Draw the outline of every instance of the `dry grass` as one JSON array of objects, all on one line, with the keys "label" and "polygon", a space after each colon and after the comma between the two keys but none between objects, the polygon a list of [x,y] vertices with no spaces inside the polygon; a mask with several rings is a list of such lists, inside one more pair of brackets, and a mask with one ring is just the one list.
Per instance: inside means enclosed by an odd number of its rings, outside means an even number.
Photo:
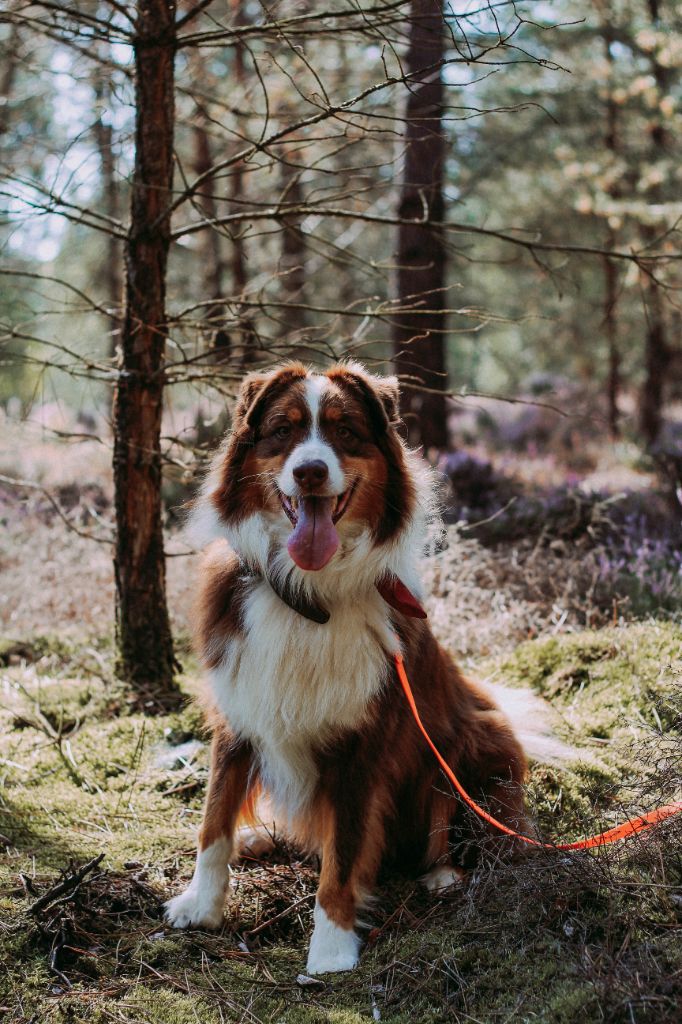
[{"label": "dry grass", "polygon": [[[0,568],[3,584],[0,594],[0,631],[16,640],[37,632],[72,636],[109,634],[112,630],[114,593],[111,545],[82,537],[75,530],[101,538],[112,538],[110,453],[105,445],[93,440],[60,441],[35,426],[5,423],[0,459],[0,474],[31,480],[43,485],[65,510],[66,523],[42,491],[14,488],[0,482],[0,512],[5,526],[0,537]],[[446,534],[445,549],[424,559],[424,576],[432,625],[441,640],[463,659],[476,659],[509,650],[524,639],[626,620],[633,614],[626,594],[600,592],[600,550],[589,534],[573,540],[527,539],[489,549],[451,527]],[[176,528],[167,532],[169,608],[176,633],[186,635],[195,561]],[[611,449],[602,454],[602,464],[618,474]],[[511,467],[518,476],[523,465],[517,456]],[[526,476],[544,472],[525,465]]]},{"label": "dry grass", "polygon": [[[628,609],[599,607],[594,599],[594,587],[600,571],[597,554],[589,544],[540,544],[524,540],[510,547],[486,548],[449,527],[444,549],[424,559],[424,578],[432,624],[437,634],[452,650],[465,659],[480,658],[512,648],[519,640],[610,620]],[[107,495],[109,486],[96,479],[84,481],[79,495],[66,495],[76,504],[65,509],[66,523],[42,493],[0,484],[0,498],[4,528],[0,537],[0,569],[3,583],[0,595],[0,633],[17,640],[35,633],[69,636],[110,634],[113,622],[114,590],[111,545],[83,536],[111,537],[111,507],[93,513],[87,484]],[[172,555],[167,562],[168,601],[174,628],[181,635],[187,632],[196,557],[189,553],[178,531],[168,533],[167,548]],[[50,492],[59,498],[64,479],[59,477]]]},{"label": "dry grass", "polygon": [[[100,636],[112,633],[114,605],[113,553],[111,543],[113,525],[110,451],[106,445],[94,440],[61,441],[33,424],[0,423],[2,442],[0,449],[0,476],[37,483],[37,488],[14,486],[0,480],[0,571],[3,579],[0,594],[0,634],[18,639],[38,633],[65,636]],[[169,601],[173,623],[178,632],[187,631],[187,612],[193,568],[193,556],[181,554],[188,549],[176,532],[168,537],[167,550],[181,557],[169,557],[167,569]]]},{"label": "dry grass", "polygon": [[[41,492],[2,487],[0,636],[16,642],[0,648],[0,1014],[11,1024],[243,1024],[359,1024],[370,1019],[402,1024],[526,1022],[636,1024],[678,1021],[682,990],[682,834],[676,821],[619,850],[562,859],[548,852],[519,865],[484,863],[461,892],[435,900],[408,879],[389,879],[378,891],[359,971],[310,985],[301,982],[317,868],[281,844],[275,860],[245,863],[235,873],[236,893],[220,933],[173,933],[162,925],[158,908],[190,875],[207,765],[201,725],[194,709],[147,719],[132,707],[112,672],[113,582],[109,547],[76,535]],[[554,702],[569,737],[599,756],[577,768],[533,766],[528,797],[545,835],[572,837],[673,797],[682,789],[680,706],[682,633],[672,622],[629,623],[630,606],[624,597],[606,600],[598,587],[600,553],[589,540],[526,542],[489,549],[449,529],[445,547],[423,560],[430,617],[438,636],[475,671],[533,687]],[[0,458],[0,473],[38,480],[59,496],[71,526],[86,532],[110,529],[108,452],[92,443],[61,445],[40,438],[22,449],[20,434],[10,437]],[[186,633],[193,557],[169,558],[169,601],[177,635]],[[105,860],[73,886],[58,894],[54,886],[101,852]],[[199,672],[189,657],[184,686],[191,693]],[[182,541],[171,533],[168,544],[179,551]],[[39,915],[30,908],[49,895]],[[612,626],[593,633],[585,625]]]},{"label": "dry grass", "polygon": [[[159,918],[160,904],[189,878],[205,780],[207,750],[183,745],[201,731],[194,711],[148,719],[129,708],[110,677],[110,652],[65,645],[55,652],[46,645],[35,663],[20,659],[2,672],[0,830],[6,850],[0,858],[0,1003],[12,1024],[118,1022],[122,1024],[242,1024],[361,1024],[367,1018],[401,1024],[410,1022],[595,1021],[634,1024],[675,1021],[682,990],[681,928],[682,874],[680,824],[673,822],[617,851],[563,858],[547,852],[514,867],[494,859],[476,871],[463,891],[435,900],[409,879],[387,879],[376,895],[359,970],[309,986],[301,982],[317,869],[282,844],[273,860],[245,862],[235,873],[234,892],[220,933],[170,931]],[[600,752],[600,764],[572,769],[534,766],[529,794],[538,821],[547,835],[573,837],[675,794],[682,782],[679,731],[680,631],[669,625],[629,627],[527,642],[514,654],[481,667],[552,695],[574,738]],[[58,889],[65,876],[103,852],[105,859],[67,891]]]}]

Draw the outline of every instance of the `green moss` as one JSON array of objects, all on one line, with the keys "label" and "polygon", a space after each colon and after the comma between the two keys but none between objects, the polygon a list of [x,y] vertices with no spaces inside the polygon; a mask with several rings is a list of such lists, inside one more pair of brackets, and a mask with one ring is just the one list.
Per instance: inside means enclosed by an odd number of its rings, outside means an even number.
[{"label": "green moss", "polygon": [[493,666],[500,676],[512,683],[529,686],[550,700],[563,711],[568,726],[578,733],[599,738],[613,738],[624,728],[631,731],[632,727],[673,728],[679,711],[674,698],[682,677],[682,627],[669,623],[653,623],[596,631],[591,631],[521,644],[511,656],[497,661]]},{"label": "green moss", "polygon": [[[98,660],[73,648],[55,653],[48,645],[37,660],[9,658],[0,724],[1,766],[0,831],[10,842],[0,859],[0,1004],[17,1010],[9,1020],[137,1024],[170,1024],[257,1021],[267,1024],[361,1024],[377,1012],[391,1024],[513,1020],[568,1024],[578,1020],[621,1019],[623,1007],[634,999],[637,1021],[673,1019],[682,969],[679,934],[681,872],[674,824],[657,837],[605,855],[564,859],[542,854],[517,868],[480,869],[461,893],[436,901],[410,882],[396,882],[381,890],[371,914],[374,927],[357,972],[326,978],[322,986],[302,987],[295,980],[304,969],[312,901],[303,902],[243,946],[245,934],[315,892],[316,872],[285,851],[283,863],[242,867],[235,872],[235,894],[220,934],[171,932],[160,922],[160,904],[190,876],[207,766],[206,747],[190,765],[172,756],[172,745],[204,735],[196,708],[150,719],[131,711],[124,691],[108,676],[106,647],[97,648]],[[534,765],[529,788],[530,803],[546,836],[579,835],[623,815],[617,800],[636,790],[656,760],[636,756],[638,743],[660,744],[660,728],[678,743],[681,631],[671,625],[651,624],[557,637],[523,644],[512,656],[482,667],[515,684],[530,685],[560,709],[565,737],[585,747],[593,759],[563,768]],[[102,874],[34,919],[28,908],[73,861],[81,863],[104,851]],[[62,934],[67,940],[56,961],[72,988],[50,969],[50,952]],[[190,675],[183,682],[189,692],[196,684]],[[36,892],[26,891],[21,872]]]}]

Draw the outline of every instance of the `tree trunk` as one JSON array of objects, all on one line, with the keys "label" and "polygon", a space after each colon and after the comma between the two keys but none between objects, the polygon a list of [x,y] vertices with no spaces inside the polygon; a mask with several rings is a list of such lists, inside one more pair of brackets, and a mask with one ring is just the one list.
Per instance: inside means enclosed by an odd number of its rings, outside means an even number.
[{"label": "tree trunk", "polygon": [[19,26],[14,22],[10,29],[9,35],[4,47],[4,58],[0,75],[0,129],[0,138],[7,132],[10,121],[10,112],[16,74],[20,61],[20,55],[19,51],[20,37]]},{"label": "tree trunk", "polygon": [[[245,372],[258,358],[257,337],[252,320],[247,307],[239,305],[239,325],[237,329],[237,356],[238,364]],[[244,239],[241,233],[242,229],[237,226],[232,237],[231,266],[233,292],[235,296],[244,297],[248,286],[247,259]],[[233,166],[231,174],[231,198],[243,203],[244,197],[242,163]]]},{"label": "tree trunk", "polygon": [[[299,348],[303,340],[302,334],[306,320],[305,312],[301,305],[303,301],[305,281],[305,238],[301,230],[301,216],[292,215],[282,218],[282,247],[279,267],[281,276],[280,280],[282,301],[288,305],[281,312],[282,320],[288,335],[292,336],[292,355],[296,358],[306,358],[306,352],[303,347]],[[295,161],[295,152],[284,148],[281,154],[280,171],[282,188],[281,199],[286,204],[301,205],[303,197],[300,182],[301,170],[292,165]]]},{"label": "tree trunk", "polygon": [[[257,335],[252,317],[247,307],[239,306],[239,325],[237,332],[238,363],[242,370],[248,370],[258,359]],[[245,296],[248,284],[247,257],[245,242],[241,228],[236,226],[232,238],[231,267],[233,292],[234,296]],[[237,35],[234,44],[233,58],[234,62],[234,76],[242,97],[245,97],[246,77],[246,48],[242,39]],[[244,164],[240,162],[233,166],[231,173],[230,198],[240,204],[244,203]],[[249,24],[246,8],[246,0],[231,0],[235,27]],[[242,139],[248,136],[248,129],[242,123],[242,118],[237,114],[237,123]]]},{"label": "tree trunk", "polygon": [[[621,360],[618,342],[618,332],[616,316],[617,288],[617,270],[612,260],[605,256],[604,261],[605,295],[604,300],[604,320],[608,349],[607,397],[609,430],[612,440],[616,440],[620,435],[620,413],[618,403],[620,388],[620,370]],[[610,248],[616,247],[611,243],[607,243]]]},{"label": "tree trunk", "polygon": [[[113,143],[113,131],[111,125],[103,120],[102,112],[111,108],[111,83],[107,78],[107,71],[102,67],[96,67],[94,72],[93,87],[96,104],[96,114],[93,130],[100,160],[101,190],[104,211],[112,220],[120,220],[119,200],[119,183],[117,179]],[[106,299],[109,315],[110,333],[109,352],[112,360],[115,356],[119,337],[121,319],[121,306],[123,298],[122,263],[121,241],[111,233],[107,238],[106,264],[102,269]]]},{"label": "tree trunk", "polygon": [[[607,343],[608,357],[608,368],[606,390],[609,430],[612,441],[620,436],[619,412],[618,403],[620,388],[620,370],[621,362],[616,311],[617,305],[618,270],[613,260],[605,256],[603,261],[604,277],[604,325]],[[613,95],[613,55],[611,51],[613,40],[613,32],[611,24],[608,19],[610,11],[608,2],[602,12],[604,19],[602,27],[605,60],[609,68],[608,92],[606,104],[606,119],[604,141],[605,147],[614,159],[618,151],[618,110]],[[611,250],[617,248],[617,238],[614,230],[609,228],[606,244],[606,249]],[[609,197],[618,198],[619,192],[618,187],[611,187],[608,191]]]},{"label": "tree trunk", "polygon": [[[648,447],[654,445],[659,436],[662,424],[662,410],[664,399],[664,383],[671,357],[671,351],[667,343],[665,315],[662,290],[654,277],[645,278],[645,298],[646,330],[644,356],[645,377],[640,395],[639,410],[639,425],[641,433]],[[667,148],[667,134],[662,120],[654,112],[650,133],[650,150],[652,163],[660,160]],[[665,96],[668,90],[669,70],[660,63],[655,50],[650,57],[652,70],[659,97]],[[653,29],[661,31],[659,0],[647,0],[647,5]],[[647,240],[653,242],[659,233],[659,227],[649,226],[646,232]],[[651,191],[651,202],[658,203],[662,198],[660,185]]]},{"label": "tree trunk", "polygon": [[[444,218],[443,184],[445,139],[442,123],[444,99],[441,66],[445,50],[444,26],[441,5],[437,0],[411,0],[410,42],[406,63],[410,84],[406,115],[404,172],[398,216],[413,223],[402,224],[398,231],[397,298],[401,309],[392,320],[395,368],[404,383],[420,384],[431,392],[403,389],[402,409],[411,443],[420,443],[426,448],[447,448],[446,397],[438,392],[446,389],[444,292],[446,260],[443,232],[439,226]],[[436,223],[423,227],[417,222],[425,219]]]},{"label": "tree trunk", "polygon": [[647,322],[644,354],[645,378],[640,395],[639,418],[640,430],[648,447],[656,444],[662,425],[662,409],[664,398],[664,385],[671,354],[667,342],[661,289],[655,281],[649,280],[647,284],[645,301]]},{"label": "tree trunk", "polygon": [[[209,226],[202,233],[201,267],[204,282],[203,295],[209,302],[202,319],[212,338],[212,345],[220,361],[230,359],[230,339],[225,327],[225,315],[223,273],[223,264],[220,232],[213,226]],[[213,163],[210,140],[207,128],[207,114],[203,105],[197,103],[196,118],[193,128],[194,142],[194,172],[198,178],[211,170]],[[217,218],[218,212],[213,190],[214,184],[209,178],[196,198],[204,216],[212,225]]]},{"label": "tree trunk", "polygon": [[167,212],[171,195],[173,167],[175,0],[138,0],[137,31],[134,44],[136,83],[135,160],[132,186],[130,231],[126,243],[125,309],[121,340],[122,357],[114,403],[114,472],[117,531],[115,557],[119,674],[134,686],[147,706],[150,698],[160,706],[176,701],[178,693],[174,680],[174,652],[166,600],[161,498],[161,463],[160,436],[164,380],[164,350],[167,331],[165,301],[167,260],[170,241],[170,218]]}]

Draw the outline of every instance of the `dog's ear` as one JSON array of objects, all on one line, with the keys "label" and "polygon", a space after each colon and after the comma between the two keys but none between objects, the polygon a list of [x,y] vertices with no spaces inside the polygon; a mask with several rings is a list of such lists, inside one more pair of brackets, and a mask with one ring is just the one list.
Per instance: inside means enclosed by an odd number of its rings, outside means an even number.
[{"label": "dog's ear", "polygon": [[256,398],[273,376],[273,373],[267,373],[251,372],[242,380],[233,416],[234,427],[236,428],[242,425]]},{"label": "dog's ear", "polygon": [[382,432],[400,423],[399,402],[399,388],[398,379],[394,376],[381,376],[370,373],[358,362],[351,361],[332,368],[328,373],[329,378],[342,387],[359,393],[369,410],[374,426]]},{"label": "dog's ear", "polygon": [[237,430],[244,428],[255,431],[267,402],[272,399],[292,381],[305,378],[307,371],[302,364],[292,363],[268,373],[254,372],[250,373],[243,379],[234,412],[233,428]]},{"label": "dog's ear", "polygon": [[399,391],[399,384],[397,376],[389,376],[381,377],[371,374],[370,379],[373,386],[379,395],[384,406],[389,424],[394,425],[400,422],[399,401],[400,396]]}]

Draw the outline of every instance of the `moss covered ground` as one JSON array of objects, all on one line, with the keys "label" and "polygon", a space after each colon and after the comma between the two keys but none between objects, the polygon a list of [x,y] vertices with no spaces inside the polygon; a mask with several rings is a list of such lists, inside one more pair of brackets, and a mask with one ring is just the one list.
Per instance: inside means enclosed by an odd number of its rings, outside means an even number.
[{"label": "moss covered ground", "polygon": [[[521,864],[484,864],[462,890],[435,899],[410,880],[394,879],[380,889],[369,917],[365,949],[358,971],[309,984],[302,979],[317,869],[283,844],[274,859],[241,864],[234,874],[234,892],[221,933],[168,931],[160,920],[160,905],[190,876],[208,758],[199,717],[195,709],[149,718],[135,710],[111,674],[111,650],[107,642],[58,643],[46,637],[0,647],[0,1014],[12,1024],[84,1022],[132,1024],[258,1024],[357,1024],[368,1019],[394,1022],[621,1021],[678,1021],[682,999],[682,828],[674,821],[618,849],[566,857],[553,851],[531,856]],[[567,768],[533,765],[528,797],[543,835],[572,838],[681,794],[680,699],[682,632],[673,624],[651,623],[563,635],[522,643],[514,653],[479,665],[481,675],[529,686],[553,701],[563,738],[584,748],[585,760]],[[54,893],[58,882],[102,853],[105,857],[73,888]],[[197,674],[189,662],[184,684],[190,694]]]}]

